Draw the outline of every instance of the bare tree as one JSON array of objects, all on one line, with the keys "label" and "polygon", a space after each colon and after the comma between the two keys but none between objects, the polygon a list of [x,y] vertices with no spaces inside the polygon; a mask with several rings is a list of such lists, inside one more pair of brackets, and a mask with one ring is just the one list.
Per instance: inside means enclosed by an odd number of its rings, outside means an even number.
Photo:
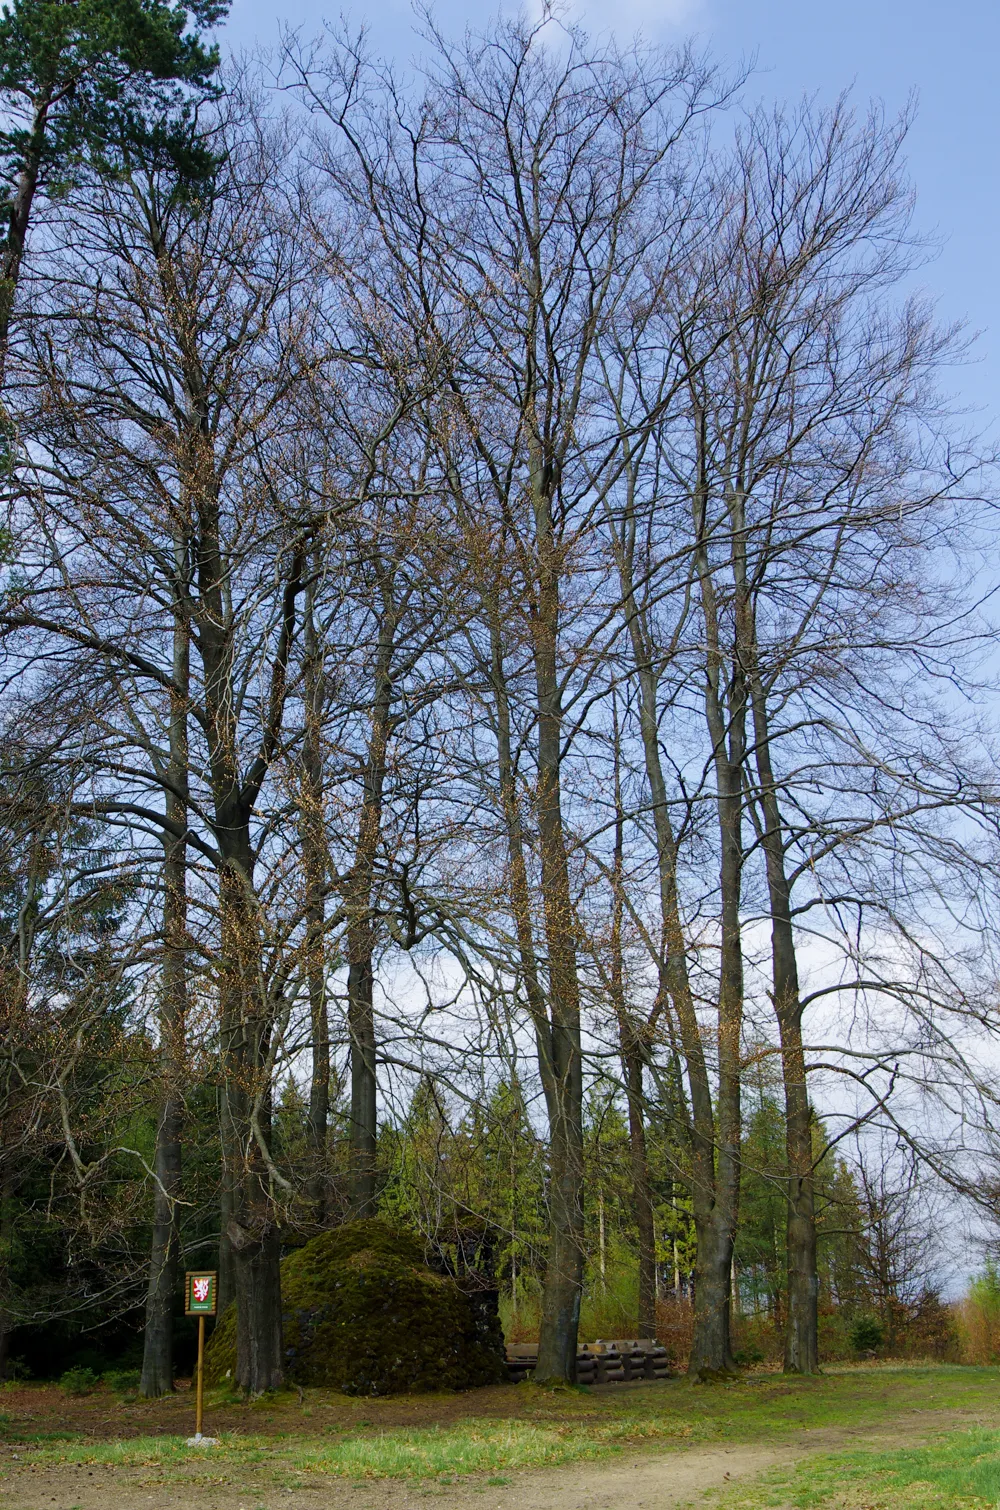
[{"label": "bare tree", "polygon": [[[39,363],[50,397],[29,419],[45,446],[45,460],[25,479],[25,526],[34,533],[26,587],[6,608],[6,624],[26,634],[35,651],[89,656],[118,693],[117,759],[105,772],[94,806],[110,818],[162,833],[170,847],[184,842],[215,870],[219,935],[216,961],[224,1150],[222,1269],[224,1294],[238,1296],[240,1384],[255,1394],[281,1379],[277,1227],[268,1140],[276,1005],[264,974],[267,926],[255,877],[260,840],[255,814],[280,742],[286,704],[288,667],[313,518],[295,514],[280,490],[291,393],[300,365],[300,278],[294,240],[269,196],[275,147],[233,104],[226,171],[197,202],[153,174],[100,192],[73,231],[85,223],[90,265],[73,248],[56,268],[52,310],[63,344],[39,346]],[[181,716],[200,733],[187,758],[187,790],[176,787]],[[176,739],[160,750],[159,703]],[[71,537],[80,573],[60,570]],[[197,658],[179,684],[187,643]],[[146,800],[155,791],[167,799],[161,810]]]},{"label": "bare tree", "polygon": [[[411,303],[424,341],[444,370],[453,405],[449,462],[457,499],[471,504],[507,536],[516,573],[503,607],[531,620],[535,780],[533,793],[544,939],[544,970],[528,993],[549,1119],[551,1237],[538,1377],[573,1378],[582,1271],[582,1061],[576,931],[562,795],[567,687],[562,625],[566,588],[588,519],[587,499],[593,467],[581,464],[598,439],[589,432],[589,390],[597,332],[617,314],[643,254],[655,204],[669,185],[668,163],[706,91],[706,74],[687,57],[637,60],[590,49],[581,36],[568,32],[565,59],[545,52],[541,26],[502,25],[487,37],[453,49],[434,33],[431,94],[412,120],[396,123],[397,97],[382,116],[372,104],[362,57],[345,45],[324,75],[313,57],[292,59],[305,95],[341,132],[341,179],[366,209],[395,262],[410,272]],[[543,962],[522,921],[522,961]],[[515,879],[521,863],[514,843],[510,856]]]}]

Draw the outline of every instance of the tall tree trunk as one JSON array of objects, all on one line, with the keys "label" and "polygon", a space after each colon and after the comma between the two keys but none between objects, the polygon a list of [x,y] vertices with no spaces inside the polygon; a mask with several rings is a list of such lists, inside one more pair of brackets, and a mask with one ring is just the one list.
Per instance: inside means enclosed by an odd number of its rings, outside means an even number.
[{"label": "tall tree trunk", "polygon": [[656,1276],[654,1212],[649,1171],[644,1111],[643,1074],[644,1061],[641,1051],[626,1051],[623,1058],[628,1106],[632,1185],[638,1234],[639,1262],[638,1319],[639,1336],[646,1338],[656,1338]]},{"label": "tall tree trunk", "polygon": [[802,1009],[781,812],[771,752],[771,734],[766,692],[761,673],[755,611],[747,576],[745,490],[740,479],[728,491],[736,591],[737,635],[751,703],[758,784],[757,801],[762,818],[761,833],[770,906],[774,1006],[779,1029],[784,1089],[788,1194],[786,1238],[788,1293],[784,1367],[788,1373],[814,1374],[818,1368],[818,1280],[814,1185],[813,1126],[802,1037]]},{"label": "tall tree trunk", "polygon": [[656,1336],[655,1226],[647,1154],[643,1076],[644,1055],[643,1028],[635,1020],[627,1005],[624,962],[623,929],[625,902],[624,887],[624,808],[621,781],[621,733],[616,699],[613,703],[615,831],[613,874],[610,989],[618,1025],[629,1122],[630,1156],[634,1209],[638,1238],[638,1336],[652,1338]]},{"label": "tall tree trunk", "polygon": [[163,958],[159,1022],[162,1092],[154,1161],[153,1225],[140,1394],[151,1399],[173,1391],[173,1310],[179,1287],[180,1238],[177,1202],[181,1194],[187,997],[186,966],[187,893],[186,850],[188,753],[187,744],[187,709],[189,674],[189,631],[179,593],[175,609],[173,672],[169,741],[170,746],[164,838]]},{"label": "tall tree trunk", "polygon": [[302,771],[301,838],[305,879],[306,970],[311,1024],[311,1069],[308,1116],[308,1131],[311,1163],[310,1190],[314,1220],[319,1227],[326,1222],[329,1195],[328,1146],[330,1075],[330,1046],[326,978],[325,895],[328,868],[325,836],[321,734],[323,687],[323,656],[315,621],[314,602],[316,571],[315,565],[306,594],[304,614],[304,648],[303,669],[305,716]]},{"label": "tall tree trunk", "polygon": [[222,1032],[223,1140],[228,1205],[226,1235],[230,1246],[232,1283],[237,1310],[236,1384],[253,1397],[281,1385],[283,1378],[279,1235],[268,1167],[263,1153],[270,1140],[269,1020],[260,987],[258,922],[252,890],[252,855],[247,828],[230,828],[220,887]]},{"label": "tall tree trunk", "polygon": [[[694,559],[705,631],[705,677],[704,708],[715,774],[720,861],[720,964],[717,1037],[718,1063],[715,1203],[704,1232],[698,1231],[699,1254],[696,1275],[696,1312],[703,1317],[707,1343],[699,1369],[715,1368],[706,1361],[724,1346],[724,1370],[735,1368],[731,1350],[731,1271],[739,1209],[741,1161],[741,1044],[743,1009],[743,967],[741,926],[743,777],[746,746],[746,694],[741,627],[743,612],[737,591],[735,643],[727,650],[722,643],[714,577],[709,555],[707,456],[704,410],[695,404],[698,474],[693,504],[694,528]],[[733,569],[738,578],[745,543],[735,530],[729,540]],[[696,1321],[693,1363],[699,1346],[699,1328]]]},{"label": "tall tree trunk", "polygon": [[[6,232],[0,247],[0,395],[4,389],[13,309],[34,198],[37,190],[52,97],[50,91],[44,91],[35,102],[31,126],[24,148],[23,162],[8,210]],[[0,422],[5,418],[5,411],[0,403]]]},{"label": "tall tree trunk", "polygon": [[381,838],[383,797],[388,746],[392,728],[392,664],[397,626],[390,573],[382,578],[382,610],[376,659],[374,691],[355,858],[347,890],[348,1024],[351,1079],[350,1132],[350,1204],[353,1217],[373,1215],[377,1199],[377,1050],[374,1005],[373,953],[375,938],[372,909],[375,863]]},{"label": "tall tree trunk", "polygon": [[539,1069],[550,1132],[550,1240],[543,1306],[542,1336],[536,1379],[574,1380],[583,1265],[582,1196],[583,1165],[582,1132],[582,1072],[578,1130],[573,1126],[572,1040],[567,1048],[565,1022],[555,1024],[542,982],[535,941],[530,888],[525,852],[526,844],[514,761],[511,711],[504,664],[502,590],[498,579],[486,595],[490,640],[489,678],[494,696],[500,802],[506,833],[508,856],[508,888],[520,963],[521,985],[534,1032]]},{"label": "tall tree trunk", "polygon": [[377,1052],[373,997],[374,980],[371,949],[371,928],[367,921],[349,935],[350,958],[348,969],[348,1018],[351,1085],[350,1138],[350,1199],[352,1216],[361,1218],[374,1214],[376,1208],[377,1140]]},{"label": "tall tree trunk", "polygon": [[561,806],[561,762],[562,716],[558,670],[559,604],[559,562],[553,535],[550,496],[535,483],[535,510],[539,569],[534,654],[538,718],[536,807],[539,837],[541,887],[548,963],[551,1085],[547,1099],[550,1109],[549,1243],[536,1374],[537,1381],[575,1381],[579,1318],[584,1272],[584,1219],[583,1068],[575,935],[576,931]]},{"label": "tall tree trunk", "polygon": [[272,666],[267,725],[263,742],[245,777],[241,774],[232,679],[232,647],[223,587],[225,576],[219,545],[217,500],[212,488],[202,485],[197,492],[200,520],[197,570],[201,589],[197,629],[205,674],[206,729],[213,803],[213,830],[221,859],[218,893],[220,928],[219,986],[225,1278],[234,1293],[237,1309],[237,1385],[253,1397],[281,1385],[283,1374],[278,1225],[268,1159],[271,1125],[271,1005],[262,982],[262,944],[251,827],[253,809],[276,747],[284,703],[285,678],[303,562],[302,550],[296,552],[284,596],[282,626]]},{"label": "tall tree trunk", "polygon": [[788,1278],[788,1310],[786,1323],[784,1367],[788,1373],[813,1374],[818,1371],[818,1277],[814,1182],[813,1119],[808,1094],[806,1065],[802,1034],[802,1009],[780,807],[771,755],[769,721],[764,688],[758,673],[751,680],[762,836],[770,903],[774,1005],[779,1031],[784,1089],[788,1186],[786,1243]]},{"label": "tall tree trunk", "polygon": [[[660,995],[672,1005],[687,1077],[690,1104],[691,1192],[696,1244],[694,1279],[694,1327],[688,1371],[694,1376],[734,1370],[730,1330],[729,1279],[738,1208],[740,1112],[739,1036],[742,1017],[742,971],[738,919],[741,855],[733,852],[732,802],[725,799],[734,784],[728,767],[725,719],[719,696],[717,633],[706,690],[706,707],[715,754],[717,779],[722,781],[719,809],[723,851],[720,879],[723,891],[723,952],[716,1038],[719,1057],[719,1086],[714,1103],[703,1038],[690,981],[677,883],[677,842],[673,831],[659,745],[657,653],[647,615],[637,597],[635,563],[635,511],[629,479],[629,496],[616,542],[623,600],[639,691],[640,731],[655,834],[662,936]],[[696,534],[702,532],[697,513],[702,498],[696,504]],[[709,618],[714,601],[709,589]]]}]

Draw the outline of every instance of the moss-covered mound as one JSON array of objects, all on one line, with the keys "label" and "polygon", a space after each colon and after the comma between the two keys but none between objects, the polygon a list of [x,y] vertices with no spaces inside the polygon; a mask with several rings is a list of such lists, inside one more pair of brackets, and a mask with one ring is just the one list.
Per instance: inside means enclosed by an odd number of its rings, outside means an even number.
[{"label": "moss-covered mound", "polygon": [[[281,1262],[284,1345],[288,1380],[302,1385],[340,1388],[345,1393],[372,1395],[440,1389],[460,1389],[497,1382],[506,1377],[502,1355],[479,1341],[472,1307],[453,1281],[427,1269],[417,1240],[375,1219],[354,1221],[315,1238]],[[224,1312],[206,1349],[206,1379],[218,1384],[235,1368],[236,1324],[235,1305]]]}]

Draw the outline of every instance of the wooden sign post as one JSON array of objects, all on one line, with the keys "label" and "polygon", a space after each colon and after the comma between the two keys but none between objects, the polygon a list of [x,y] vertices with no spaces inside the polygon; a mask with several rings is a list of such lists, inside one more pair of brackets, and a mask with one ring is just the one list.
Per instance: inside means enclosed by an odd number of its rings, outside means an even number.
[{"label": "wooden sign post", "polygon": [[185,1315],[198,1317],[198,1346],[196,1388],[196,1428],[194,1442],[199,1443],[202,1439],[204,1364],[205,1318],[217,1314],[217,1271],[188,1271],[185,1278]]}]

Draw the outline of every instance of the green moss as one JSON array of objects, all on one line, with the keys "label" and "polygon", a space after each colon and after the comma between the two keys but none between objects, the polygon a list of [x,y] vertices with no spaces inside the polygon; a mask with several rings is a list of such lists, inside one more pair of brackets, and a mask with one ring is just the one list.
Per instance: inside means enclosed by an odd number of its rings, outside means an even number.
[{"label": "green moss", "polygon": [[[376,1220],[355,1221],[319,1236],[285,1258],[281,1266],[284,1345],[288,1380],[302,1385],[340,1388],[345,1393],[372,1395],[440,1389],[460,1389],[497,1382],[506,1377],[502,1357],[479,1343],[471,1306],[454,1282],[427,1269],[417,1240]],[[235,1375],[236,1315],[234,1305],[223,1314],[206,1350],[206,1380],[221,1383],[229,1371]]]}]

